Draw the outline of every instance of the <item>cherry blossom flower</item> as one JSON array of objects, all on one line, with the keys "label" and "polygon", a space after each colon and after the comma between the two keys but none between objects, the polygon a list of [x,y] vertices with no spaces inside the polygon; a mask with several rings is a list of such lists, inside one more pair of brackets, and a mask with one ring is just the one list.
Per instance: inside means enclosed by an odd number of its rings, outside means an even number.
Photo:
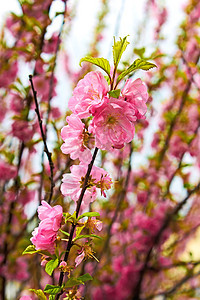
[{"label": "cherry blossom flower", "polygon": [[50,253],[54,253],[55,243],[54,243],[56,239],[58,230],[60,229],[62,219],[63,211],[62,207],[59,205],[52,207],[45,201],[42,201],[42,206],[39,206],[38,210],[39,218],[41,221],[39,225],[39,227],[35,228],[32,234],[34,236],[30,239],[35,246],[37,251],[38,250],[46,250],[50,252]]},{"label": "cherry blossom flower", "polygon": [[73,96],[69,101],[68,106],[74,113],[79,115],[80,118],[86,118],[90,116],[95,114],[97,108],[101,107],[103,104],[108,102],[110,100],[106,96],[109,90],[107,82],[101,72],[89,72],[83,79],[79,81],[76,87],[73,92]]},{"label": "cherry blossom flower", "polygon": [[91,217],[93,218],[88,218],[86,225],[86,227],[90,229],[92,233],[93,232],[96,230],[101,231],[103,227],[103,225],[101,221],[97,219],[95,218],[97,217]]},{"label": "cherry blossom flower", "polygon": [[[61,186],[61,191],[64,196],[69,196],[72,200],[76,201],[78,200],[81,193],[81,191],[87,171],[88,165],[82,163],[78,165],[73,165],[70,169],[71,173],[67,174],[64,174],[62,181],[63,181],[62,185]],[[88,182],[88,187],[85,193],[83,198],[83,202],[86,204],[93,202],[96,196],[96,188],[100,188],[102,192],[103,193],[105,189],[109,189],[111,186],[112,181],[111,180],[107,172],[104,170],[100,168],[93,166]]]},{"label": "cherry blossom flower", "polygon": [[135,110],[132,105],[120,99],[115,99],[111,98],[110,103],[104,105],[103,108],[99,109],[95,115],[89,127],[89,132],[93,133],[95,137],[96,146],[103,150],[112,150],[113,147],[118,149],[123,148],[124,144],[129,142],[133,139],[135,130],[134,128],[133,121],[136,121]]},{"label": "cherry blossom flower", "polygon": [[144,116],[147,110],[147,107],[145,103],[147,102],[148,98],[147,88],[140,78],[139,78],[134,81],[131,81],[129,78],[126,82],[124,87],[121,92],[122,92],[123,97],[125,97],[126,101],[133,105],[133,106],[136,111],[137,120],[138,119],[144,118]]},{"label": "cherry blossom flower", "polygon": [[63,127],[61,131],[61,136],[65,143],[61,146],[61,148],[62,152],[66,154],[70,154],[70,158],[74,160],[78,158],[81,161],[86,162],[90,162],[92,158],[92,155],[90,151],[87,147],[86,145],[88,137],[88,135],[85,130],[85,126],[79,118],[79,117],[73,114],[66,118],[68,125]]}]

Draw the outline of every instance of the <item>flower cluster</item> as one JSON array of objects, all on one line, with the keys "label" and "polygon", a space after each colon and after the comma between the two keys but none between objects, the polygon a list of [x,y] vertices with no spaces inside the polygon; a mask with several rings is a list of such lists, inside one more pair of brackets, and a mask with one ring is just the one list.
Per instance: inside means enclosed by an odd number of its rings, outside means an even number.
[{"label": "flower cluster", "polygon": [[45,201],[42,201],[42,205],[38,207],[38,214],[39,218],[41,221],[39,225],[39,227],[35,228],[32,234],[34,236],[30,239],[35,246],[36,250],[46,250],[51,253],[54,253],[55,244],[56,236],[57,238],[57,233],[61,226],[61,223],[63,214],[63,210],[61,206],[59,205],[52,207]]},{"label": "flower cluster", "polygon": [[[121,96],[114,98],[109,96],[109,87],[107,82],[102,73],[92,71],[83,78],[79,82],[73,93],[73,97],[69,101],[69,107],[74,114],[67,119],[69,124],[66,129],[64,126],[62,137],[68,145],[67,150],[65,144],[62,148],[63,153],[71,153],[71,158],[74,156],[82,161],[84,152],[85,156],[88,151],[85,143],[84,132],[85,128],[83,124],[80,119],[94,116],[89,126],[88,131],[94,135],[95,139],[95,143],[97,147],[103,150],[112,150],[114,147],[118,149],[123,148],[124,144],[130,142],[134,136],[134,122],[138,119],[144,119],[147,110],[146,103],[148,96],[146,85],[139,79],[134,80],[136,81],[127,80],[124,87],[121,92]],[[76,143],[76,147],[74,147],[75,142],[71,142],[71,139],[75,139]]]}]

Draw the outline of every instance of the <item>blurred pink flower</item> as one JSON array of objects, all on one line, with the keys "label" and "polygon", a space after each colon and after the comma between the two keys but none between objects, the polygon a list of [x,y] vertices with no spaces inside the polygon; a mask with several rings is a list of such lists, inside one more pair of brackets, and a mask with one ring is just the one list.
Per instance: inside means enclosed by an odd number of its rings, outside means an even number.
[{"label": "blurred pink flower", "polygon": [[13,178],[17,175],[17,171],[15,166],[8,164],[5,162],[0,160],[0,180],[8,180]]}]

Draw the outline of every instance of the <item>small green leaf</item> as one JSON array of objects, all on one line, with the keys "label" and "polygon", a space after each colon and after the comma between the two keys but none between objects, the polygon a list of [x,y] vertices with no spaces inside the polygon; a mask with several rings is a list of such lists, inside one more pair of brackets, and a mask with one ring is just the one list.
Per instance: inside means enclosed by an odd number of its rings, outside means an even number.
[{"label": "small green leaf", "polygon": [[113,55],[114,65],[116,69],[118,65],[120,60],[123,53],[126,49],[126,48],[129,43],[127,40],[127,36],[122,39],[121,37],[120,40],[116,42],[115,40],[115,36],[114,39],[113,51]]},{"label": "small green leaf", "polygon": [[37,250],[36,250],[34,245],[30,245],[23,251],[22,255],[27,254],[32,254],[37,253]]},{"label": "small green leaf", "polygon": [[55,300],[55,295],[49,295],[49,300]]},{"label": "small green leaf", "polygon": [[83,281],[81,282],[86,282],[94,279],[93,278],[89,273],[87,273],[83,275],[78,277],[77,279]]},{"label": "small green leaf", "polygon": [[87,235],[79,235],[79,236],[74,238],[73,241],[74,242],[79,239],[86,238],[96,238],[101,239],[103,238],[94,234],[89,234]]},{"label": "small green leaf", "polygon": [[136,48],[134,49],[134,53],[139,56],[141,57],[139,58],[144,58],[145,48],[143,47],[141,48]]},{"label": "small green leaf", "polygon": [[64,235],[69,236],[71,235],[69,233],[64,231],[60,229],[58,230],[64,234]]},{"label": "small green leaf", "polygon": [[48,252],[49,251],[38,249],[40,250],[36,250],[34,245],[30,245],[23,251],[22,255],[27,254],[32,254],[37,253],[45,255],[51,257],[53,257],[53,255]]},{"label": "small green leaf", "polygon": [[110,65],[108,60],[104,58],[96,58],[89,56],[85,56],[85,57],[81,59],[79,65],[80,63],[80,67],[83,61],[92,63],[93,64],[101,68],[102,69],[108,74],[108,75],[110,79]]},{"label": "small green leaf", "polygon": [[83,214],[79,216],[77,220],[79,220],[84,217],[96,217],[101,215],[97,212],[85,212],[87,213],[83,213]]},{"label": "small green leaf", "polygon": [[109,97],[116,98],[118,99],[120,95],[120,89],[116,89],[118,90],[111,90],[108,94],[111,96]]},{"label": "small green leaf", "polygon": [[116,83],[117,84],[127,75],[135,71],[136,70],[140,69],[144,70],[148,70],[157,66],[154,64],[141,59],[138,59],[134,61],[133,64],[130,65],[128,69],[122,72],[118,77]]},{"label": "small green leaf", "polygon": [[68,223],[66,222],[70,220],[70,219],[76,224],[77,221],[76,216],[76,211],[74,211],[74,213],[72,215],[68,213],[64,213],[63,215],[65,218],[65,223]]},{"label": "small green leaf", "polygon": [[47,284],[44,290],[44,292],[48,294],[55,295],[61,291],[63,289],[59,286],[56,286]]},{"label": "small green leaf", "polygon": [[28,289],[33,292],[37,295],[39,300],[47,300],[46,296],[45,295],[41,289],[38,290],[34,289]]},{"label": "small green leaf", "polygon": [[46,264],[45,269],[46,273],[51,276],[55,268],[58,266],[59,262],[58,258],[54,259],[56,260],[51,260]]},{"label": "small green leaf", "polygon": [[64,286],[65,288],[69,288],[77,285],[84,284],[84,282],[76,278],[71,277],[65,284]]},{"label": "small green leaf", "polygon": [[84,229],[85,225],[84,224],[81,226],[76,228],[76,237],[80,236],[81,231]]}]

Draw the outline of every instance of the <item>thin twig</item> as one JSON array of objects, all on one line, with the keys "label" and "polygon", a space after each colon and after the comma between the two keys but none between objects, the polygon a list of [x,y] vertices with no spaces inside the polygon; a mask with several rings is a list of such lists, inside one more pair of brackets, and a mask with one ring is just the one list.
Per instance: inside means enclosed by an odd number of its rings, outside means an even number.
[{"label": "thin twig", "polygon": [[48,147],[46,141],[46,137],[43,129],[41,115],[40,117],[39,107],[37,99],[37,93],[35,89],[34,88],[32,77],[32,75],[29,75],[29,81],[30,81],[33,94],[36,108],[35,107],[35,111],[37,115],[40,129],[44,146],[44,152],[46,153],[48,160],[50,168],[50,181],[51,185],[50,188],[50,192],[48,201],[50,204],[53,194],[53,190],[55,185],[53,179],[53,173],[54,165],[52,159],[52,154],[53,153],[49,152]]}]

